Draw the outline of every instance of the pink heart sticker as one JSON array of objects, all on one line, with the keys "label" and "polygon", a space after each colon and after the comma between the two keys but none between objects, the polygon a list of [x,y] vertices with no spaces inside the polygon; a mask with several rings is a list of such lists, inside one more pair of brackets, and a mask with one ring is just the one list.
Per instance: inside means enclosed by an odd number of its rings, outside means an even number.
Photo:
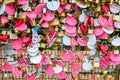
[{"label": "pink heart sticker", "polygon": [[53,67],[50,65],[49,64],[47,70],[45,70],[45,73],[50,76],[52,76],[54,73]]},{"label": "pink heart sticker", "polygon": [[67,24],[65,24],[65,31],[69,33],[75,33],[76,31],[76,27],[75,26],[71,26]]},{"label": "pink heart sticker", "polygon": [[4,67],[0,66],[0,72],[2,72],[3,68]]},{"label": "pink heart sticker", "polygon": [[80,46],[87,46],[87,42],[89,42],[82,37],[78,37],[77,42]]},{"label": "pink heart sticker", "polygon": [[6,61],[5,60],[4,67],[3,67],[5,70],[12,71],[13,67],[13,66]]},{"label": "pink heart sticker", "polygon": [[80,71],[76,71],[72,70],[72,76],[74,77],[78,76],[79,72]]},{"label": "pink heart sticker", "polygon": [[102,27],[98,27],[94,29],[94,34],[97,36],[99,36],[103,34],[104,33],[104,29],[103,31]]},{"label": "pink heart sticker", "polygon": [[44,28],[49,28],[49,22],[44,22],[40,25]]},{"label": "pink heart sticker", "polygon": [[68,53],[64,52],[62,54],[62,60],[65,61],[69,61],[69,58]]},{"label": "pink heart sticker", "polygon": [[44,65],[49,63],[50,62],[50,58],[45,54],[43,54],[42,57],[41,64],[45,64]]},{"label": "pink heart sticker", "polygon": [[63,61],[67,61],[74,62],[76,59],[76,57],[72,51],[68,50],[66,50],[66,51],[62,53],[62,59]]},{"label": "pink heart sticker", "polygon": [[27,11],[25,12],[27,16],[27,17],[32,18],[33,18],[33,19],[37,17],[36,13],[34,12],[36,11]]},{"label": "pink heart sticker", "polygon": [[7,17],[5,16],[1,16],[1,23],[4,24],[8,23],[9,21]]},{"label": "pink heart sticker", "polygon": [[20,54],[21,54],[25,51],[22,49],[18,49],[20,50],[15,50]]},{"label": "pink heart sticker", "polygon": [[81,68],[81,64],[76,62],[74,62],[71,64],[72,70],[77,71],[79,71]]},{"label": "pink heart sticker", "polygon": [[48,22],[53,20],[55,16],[54,14],[49,11],[47,11],[46,14],[42,14],[42,16],[43,20],[48,21]]},{"label": "pink heart sticker", "polygon": [[95,76],[91,75],[89,79],[90,80],[95,80]]},{"label": "pink heart sticker", "polygon": [[64,71],[60,72],[60,73],[56,75],[59,79],[63,79],[67,78],[67,73],[66,73]]},{"label": "pink heart sticker", "polygon": [[16,27],[17,30],[21,31],[26,30],[28,26],[24,23],[23,22],[20,26]]},{"label": "pink heart sticker", "polygon": [[46,6],[46,4],[39,4],[35,9],[35,13],[38,15],[42,13],[43,8],[47,7]]},{"label": "pink heart sticker", "polygon": [[25,4],[29,1],[27,0],[17,0],[18,2],[18,4]]},{"label": "pink heart sticker", "polygon": [[78,45],[77,40],[75,38],[71,38],[71,46],[75,46]]},{"label": "pink heart sticker", "polygon": [[62,60],[56,60],[56,64],[60,66],[63,66],[63,64]]},{"label": "pink heart sticker", "polygon": [[14,67],[13,66],[12,73],[14,76],[21,76],[23,72],[21,71],[23,70],[18,70],[18,68]]},{"label": "pink heart sticker", "polygon": [[72,26],[75,26],[77,24],[77,20],[74,16],[74,15],[70,16],[67,16],[66,19],[66,23]]},{"label": "pink heart sticker", "polygon": [[5,8],[5,12],[10,15],[14,15],[15,13],[15,5],[13,4],[7,4]]},{"label": "pink heart sticker", "polygon": [[108,35],[105,31],[102,35],[98,36],[99,39],[106,39]]},{"label": "pink heart sticker", "polygon": [[33,75],[27,76],[27,80],[35,80],[36,74],[31,74]]},{"label": "pink heart sticker", "polygon": [[11,43],[12,47],[13,48],[17,50],[20,50],[22,48],[22,44],[20,39],[14,39],[16,40],[12,40],[12,45]]},{"label": "pink heart sticker", "polygon": [[18,63],[19,65],[24,67],[27,66],[27,59],[26,61],[25,57],[22,57],[19,61],[18,59]]},{"label": "pink heart sticker", "polygon": [[78,52],[77,55],[80,60],[83,60],[84,57],[84,53],[82,52]]}]

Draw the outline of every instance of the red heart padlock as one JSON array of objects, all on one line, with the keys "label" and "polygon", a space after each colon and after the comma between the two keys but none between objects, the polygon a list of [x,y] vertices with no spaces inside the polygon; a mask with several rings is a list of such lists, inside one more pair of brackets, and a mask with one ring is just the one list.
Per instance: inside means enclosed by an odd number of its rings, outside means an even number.
[{"label": "red heart padlock", "polygon": [[109,11],[109,7],[105,4],[102,4],[102,9],[104,13],[107,13]]},{"label": "red heart padlock", "polygon": [[99,49],[100,47],[101,52],[104,54],[106,54],[109,48],[110,47],[106,44],[100,44]]},{"label": "red heart padlock", "polygon": [[26,44],[30,42],[31,41],[30,37],[28,37],[24,35],[21,37],[21,39],[23,44]]},{"label": "red heart padlock", "polygon": [[5,35],[0,35],[0,41],[7,42],[9,37],[7,34],[3,34]]},{"label": "red heart padlock", "polygon": [[88,29],[87,26],[81,25],[80,28],[83,34],[87,34],[88,33]]}]

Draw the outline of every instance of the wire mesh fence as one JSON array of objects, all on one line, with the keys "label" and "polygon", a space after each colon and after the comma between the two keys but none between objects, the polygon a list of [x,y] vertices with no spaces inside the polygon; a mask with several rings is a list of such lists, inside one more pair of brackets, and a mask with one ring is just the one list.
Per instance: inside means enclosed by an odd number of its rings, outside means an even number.
[{"label": "wire mesh fence", "polygon": [[[116,67],[116,66],[111,65],[111,67],[110,65],[107,71],[109,72],[106,72],[106,70],[101,68],[95,68],[91,71],[86,71],[82,69],[80,71],[78,76],[72,79],[73,80],[89,80],[89,78],[91,75],[91,74],[95,76],[95,80],[119,80],[118,77],[119,72]],[[25,80],[23,76],[18,77],[14,77],[12,74],[12,72],[8,71],[2,71],[0,74],[0,80]],[[40,75],[35,79],[38,80],[60,80],[54,75],[51,77],[45,74],[44,70],[41,68],[41,72]],[[65,63],[65,69],[67,69],[66,72],[69,76],[71,73],[71,68],[69,67],[69,63]],[[33,65],[30,65],[27,67],[29,71],[35,71],[36,69],[37,68]],[[3,62],[7,59],[5,58],[0,58],[0,65],[3,65]],[[110,76],[112,75],[112,79],[109,79],[106,77]]]}]

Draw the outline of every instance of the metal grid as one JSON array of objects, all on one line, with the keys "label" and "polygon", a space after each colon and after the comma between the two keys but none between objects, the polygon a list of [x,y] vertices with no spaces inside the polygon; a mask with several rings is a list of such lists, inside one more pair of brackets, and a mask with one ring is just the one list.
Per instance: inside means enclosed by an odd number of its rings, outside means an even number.
[{"label": "metal grid", "polygon": [[[120,79],[115,79],[117,76],[118,71],[117,70],[115,66],[110,66],[109,68],[113,69],[113,71],[112,72],[107,74],[103,74],[102,70],[103,72],[103,69],[98,68],[94,69],[94,74],[93,75],[95,76],[95,80],[107,80],[106,77],[110,74],[114,76],[114,79],[111,80],[118,80]],[[2,73],[0,73],[0,80],[26,80],[24,78],[20,77],[14,77],[10,71],[2,71]],[[89,72],[87,71],[86,73],[86,71],[82,69],[79,74],[76,78],[73,78],[73,80],[89,80],[89,76],[92,74],[90,70]],[[59,80],[55,75],[51,77],[45,74],[43,70],[42,71],[40,75],[36,80]],[[71,68],[69,67],[69,63],[64,64],[67,66],[65,67],[69,69],[68,70],[67,74],[69,75],[71,72]],[[34,64],[33,66],[28,66],[29,71],[30,70],[34,70],[35,68]],[[4,62],[5,58],[0,58],[0,65],[4,65],[1,63]]]}]

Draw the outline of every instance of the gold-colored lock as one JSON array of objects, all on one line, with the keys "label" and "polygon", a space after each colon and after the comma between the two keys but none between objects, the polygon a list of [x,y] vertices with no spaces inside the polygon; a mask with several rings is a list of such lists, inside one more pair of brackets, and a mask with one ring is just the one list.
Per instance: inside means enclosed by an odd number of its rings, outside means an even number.
[{"label": "gold-colored lock", "polygon": [[93,29],[88,29],[88,34],[93,34]]},{"label": "gold-colored lock", "polygon": [[32,11],[31,7],[28,7],[27,11]]},{"label": "gold-colored lock", "polygon": [[100,75],[96,75],[98,79],[99,77],[100,79]]},{"label": "gold-colored lock", "polygon": [[115,0],[110,0],[110,4],[113,4],[113,1]]},{"label": "gold-colored lock", "polygon": [[18,38],[17,34],[14,34],[10,32],[8,34],[10,35],[10,39],[17,39]]},{"label": "gold-colored lock", "polygon": [[60,37],[65,35],[63,31],[59,31],[61,32],[58,32],[58,36]]},{"label": "gold-colored lock", "polygon": [[95,10],[96,12],[100,12],[101,10],[101,9],[100,5],[98,5]]},{"label": "gold-colored lock", "polygon": [[64,67],[64,71],[67,72],[68,70],[68,68],[66,67]]},{"label": "gold-colored lock", "polygon": [[1,65],[4,66],[4,62],[3,61]]},{"label": "gold-colored lock", "polygon": [[41,43],[41,47],[44,48],[46,47],[46,44],[45,43]]},{"label": "gold-colored lock", "polygon": [[58,15],[61,17],[65,17],[66,15],[64,10],[63,12]]},{"label": "gold-colored lock", "polygon": [[99,0],[96,0],[96,3],[99,3]]},{"label": "gold-colored lock", "polygon": [[63,4],[68,2],[67,1],[67,0],[60,0],[62,4],[63,2]]},{"label": "gold-colored lock", "polygon": [[78,34],[81,34],[81,31],[79,27],[78,30]]},{"label": "gold-colored lock", "polygon": [[15,3],[15,0],[4,0],[4,1],[6,4]]},{"label": "gold-colored lock", "polygon": [[55,31],[58,32],[59,30],[59,29],[56,25]]},{"label": "gold-colored lock", "polygon": [[114,50],[114,54],[119,54],[119,50]]},{"label": "gold-colored lock", "polygon": [[60,21],[61,23],[65,24],[65,18],[61,18]]},{"label": "gold-colored lock", "polygon": [[119,21],[120,20],[120,16],[118,15],[114,15],[113,20],[115,21]]},{"label": "gold-colored lock", "polygon": [[118,1],[119,6],[120,5],[120,1]]},{"label": "gold-colored lock", "polygon": [[104,69],[103,74],[107,74],[108,72],[109,71],[105,70]]},{"label": "gold-colored lock", "polygon": [[56,41],[57,43],[61,43],[62,39],[61,41],[61,38],[57,38]]},{"label": "gold-colored lock", "polygon": [[48,3],[48,0],[44,0],[44,3]]},{"label": "gold-colored lock", "polygon": [[58,19],[59,18],[56,18],[50,22],[50,26],[59,26],[60,22]]},{"label": "gold-colored lock", "polygon": [[19,32],[15,27],[15,33],[18,34]]},{"label": "gold-colored lock", "polygon": [[30,30],[30,28],[27,28],[26,32],[28,33],[32,32]]},{"label": "gold-colored lock", "polygon": [[21,12],[19,16],[17,17],[20,19],[26,19],[26,15],[25,12]]},{"label": "gold-colored lock", "polygon": [[110,76],[107,76],[107,80],[113,80],[113,76],[112,75],[108,75]]},{"label": "gold-colored lock", "polygon": [[14,18],[12,15],[8,15],[8,18],[9,20],[13,20]]},{"label": "gold-colored lock", "polygon": [[93,2],[93,0],[88,0],[89,2]]},{"label": "gold-colored lock", "polygon": [[99,62],[94,62],[93,66],[94,64],[94,67],[98,67],[96,68],[100,67],[100,66]]},{"label": "gold-colored lock", "polygon": [[2,30],[1,34],[6,34],[7,32],[8,31]]},{"label": "gold-colored lock", "polygon": [[6,72],[4,75],[4,78],[7,78],[8,74]]},{"label": "gold-colored lock", "polygon": [[111,13],[109,12],[108,12],[105,14],[103,15],[109,17]]},{"label": "gold-colored lock", "polygon": [[78,75],[76,78],[75,76],[75,80],[80,80]]}]

